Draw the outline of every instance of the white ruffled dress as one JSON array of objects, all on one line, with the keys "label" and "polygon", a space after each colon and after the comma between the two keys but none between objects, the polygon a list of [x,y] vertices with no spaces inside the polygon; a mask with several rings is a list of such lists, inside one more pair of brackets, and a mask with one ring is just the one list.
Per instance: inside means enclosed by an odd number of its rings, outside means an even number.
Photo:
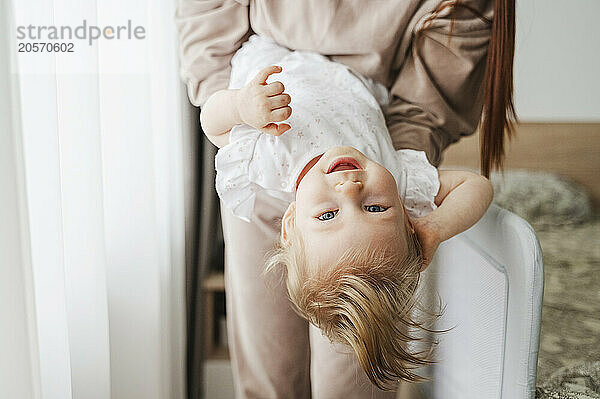
[{"label": "white ruffled dress", "polygon": [[230,89],[237,89],[245,86],[263,68],[270,65],[280,65],[283,71],[270,77],[268,82],[281,81],[291,97],[292,116],[286,121],[292,128],[279,137],[265,134],[247,125],[237,125],[231,129],[229,143],[218,151],[215,161],[216,173],[216,189],[223,203],[237,216],[247,221],[251,220],[257,193],[262,191],[276,198],[289,202],[295,199],[295,182],[306,164],[312,159],[335,146],[351,146],[388,169],[395,178],[400,195],[410,216],[421,217],[436,208],[434,200],[439,188],[438,171],[428,161],[423,151],[408,150],[394,151],[381,108],[388,103],[388,93],[384,87],[354,72],[346,66],[332,61],[314,52],[291,51],[278,45],[271,39],[253,35],[232,58]]}]

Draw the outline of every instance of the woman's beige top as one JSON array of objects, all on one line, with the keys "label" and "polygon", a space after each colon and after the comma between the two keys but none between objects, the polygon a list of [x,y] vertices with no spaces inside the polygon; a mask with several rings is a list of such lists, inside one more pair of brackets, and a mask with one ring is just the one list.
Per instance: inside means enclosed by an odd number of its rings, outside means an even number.
[{"label": "woman's beige top", "polygon": [[[180,39],[181,75],[186,84],[191,102],[200,107],[213,92],[229,87],[231,57],[252,32],[272,38],[281,45],[294,50],[311,50],[330,57],[387,86],[392,94],[391,104],[384,110],[389,131],[396,149],[406,148],[425,151],[431,163],[438,166],[443,149],[463,136],[472,134],[478,125],[482,108],[482,86],[493,13],[493,0],[461,0],[467,7],[445,7],[457,1],[421,0],[181,0],[176,16]],[[485,19],[468,9],[476,9]]]}]

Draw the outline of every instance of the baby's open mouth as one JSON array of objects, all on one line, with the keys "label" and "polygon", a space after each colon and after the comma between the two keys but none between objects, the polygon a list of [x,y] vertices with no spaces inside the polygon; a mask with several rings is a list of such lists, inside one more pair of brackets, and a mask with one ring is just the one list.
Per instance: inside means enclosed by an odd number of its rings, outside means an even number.
[{"label": "baby's open mouth", "polygon": [[330,165],[327,171],[327,174],[334,172],[343,171],[347,170],[362,169],[361,165],[354,158],[348,157],[342,157],[334,160]]}]

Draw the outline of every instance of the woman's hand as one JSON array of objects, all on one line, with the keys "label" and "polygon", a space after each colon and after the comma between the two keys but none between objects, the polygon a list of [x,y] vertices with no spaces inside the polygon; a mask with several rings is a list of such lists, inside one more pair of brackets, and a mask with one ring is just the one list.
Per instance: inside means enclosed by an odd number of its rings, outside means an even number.
[{"label": "woman's hand", "polygon": [[236,99],[236,106],[240,119],[245,123],[265,133],[278,136],[290,129],[290,125],[282,123],[280,124],[274,123],[284,121],[290,117],[292,110],[289,106],[291,99],[289,95],[283,92],[285,88],[283,84],[279,81],[268,84],[265,82],[271,74],[282,72],[282,68],[278,66],[269,66],[260,71],[257,75],[248,85],[237,92]]},{"label": "woman's hand", "polygon": [[438,233],[439,229],[436,227],[435,222],[426,216],[425,217],[414,219],[412,221],[413,226],[421,244],[423,251],[423,264],[421,271],[425,270],[430,263],[441,241]]}]

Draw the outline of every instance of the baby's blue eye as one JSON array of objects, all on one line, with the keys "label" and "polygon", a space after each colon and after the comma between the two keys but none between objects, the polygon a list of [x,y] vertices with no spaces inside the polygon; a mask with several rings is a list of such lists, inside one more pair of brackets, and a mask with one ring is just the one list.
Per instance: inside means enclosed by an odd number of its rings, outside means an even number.
[{"label": "baby's blue eye", "polygon": [[387,208],[385,208],[379,205],[369,205],[364,208],[369,212],[383,212],[387,210]]},{"label": "baby's blue eye", "polygon": [[325,221],[333,219],[336,215],[337,211],[327,211],[317,217],[317,219],[322,220],[320,221]]}]

